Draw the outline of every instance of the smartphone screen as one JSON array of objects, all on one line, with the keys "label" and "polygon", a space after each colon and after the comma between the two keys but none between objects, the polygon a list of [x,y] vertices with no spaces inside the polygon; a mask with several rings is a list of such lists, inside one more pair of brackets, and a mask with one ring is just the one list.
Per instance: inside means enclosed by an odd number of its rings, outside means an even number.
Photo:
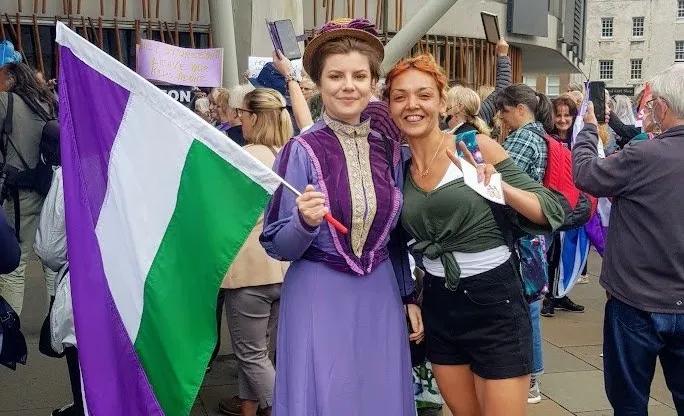
[{"label": "smartphone screen", "polygon": [[289,60],[299,59],[302,57],[293,26],[292,21],[288,19],[289,20],[280,20],[274,22],[278,39],[282,48],[283,53]]},{"label": "smartphone screen", "polygon": [[605,123],[606,100],[605,93],[605,82],[601,81],[591,81],[589,85],[589,97],[594,106],[594,110],[598,123]]}]

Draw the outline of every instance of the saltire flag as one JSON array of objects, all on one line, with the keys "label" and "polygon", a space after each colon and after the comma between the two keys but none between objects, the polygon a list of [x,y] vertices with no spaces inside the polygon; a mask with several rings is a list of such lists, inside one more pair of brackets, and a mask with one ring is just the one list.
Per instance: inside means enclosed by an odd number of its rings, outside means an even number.
[{"label": "saltire flag", "polygon": [[579,278],[588,260],[590,245],[589,237],[584,227],[581,227],[571,230],[560,232],[561,252],[559,265],[556,272],[556,277],[553,289],[553,294],[555,298],[559,298],[568,294]]},{"label": "saltire flag", "polygon": [[216,341],[216,297],[225,273],[281,180],[274,173],[209,124],[131,70],[58,22],[57,41],[60,45],[59,100],[67,235],[75,325],[87,411],[94,416],[189,415],[202,382]]}]

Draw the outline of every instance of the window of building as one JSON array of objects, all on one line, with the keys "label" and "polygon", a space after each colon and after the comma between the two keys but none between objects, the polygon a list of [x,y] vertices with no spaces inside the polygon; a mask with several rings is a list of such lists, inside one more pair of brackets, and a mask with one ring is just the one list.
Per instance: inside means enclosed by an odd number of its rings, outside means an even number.
[{"label": "window of building", "polygon": [[604,38],[612,38],[613,36],[613,19],[612,17],[610,18],[602,18],[601,21],[601,37]]},{"label": "window of building", "polygon": [[602,80],[612,80],[613,78],[613,65],[614,61],[612,60],[600,60],[599,63],[599,78]]},{"label": "window of building", "polygon": [[560,77],[556,75],[548,75],[546,78],[546,95],[550,97],[555,97],[560,95]]},{"label": "window of building", "polygon": [[684,41],[676,41],[675,44],[675,62],[684,62]]},{"label": "window of building", "polygon": [[639,58],[640,59],[631,59],[631,63],[630,78],[632,80],[641,80],[642,78],[642,74],[643,60]]},{"label": "window of building", "polygon": [[678,6],[677,17],[680,18],[684,18],[684,0],[678,0]]},{"label": "window of building", "polygon": [[537,87],[537,77],[533,75],[523,75],[523,83],[531,88],[536,91]]},{"label": "window of building", "polygon": [[644,17],[633,17],[632,36],[635,37],[643,37],[644,35]]}]

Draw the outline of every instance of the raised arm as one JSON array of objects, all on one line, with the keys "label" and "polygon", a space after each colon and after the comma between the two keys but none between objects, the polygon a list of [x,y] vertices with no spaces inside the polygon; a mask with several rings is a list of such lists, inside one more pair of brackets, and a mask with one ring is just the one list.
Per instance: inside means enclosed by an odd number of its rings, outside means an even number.
[{"label": "raised arm", "polygon": [[491,125],[496,111],[494,105],[494,101],[498,92],[504,89],[512,84],[512,71],[510,58],[508,56],[509,46],[503,37],[501,38],[496,48],[497,53],[496,72],[496,80],[495,91],[488,96],[482,103],[479,115],[488,125]]},{"label": "raised arm", "polygon": [[300,86],[294,76],[291,62],[279,51],[273,51],[273,58],[274,66],[286,79],[287,85],[293,112],[295,120],[300,130],[302,130],[312,125],[313,121],[306,98],[304,96]]}]

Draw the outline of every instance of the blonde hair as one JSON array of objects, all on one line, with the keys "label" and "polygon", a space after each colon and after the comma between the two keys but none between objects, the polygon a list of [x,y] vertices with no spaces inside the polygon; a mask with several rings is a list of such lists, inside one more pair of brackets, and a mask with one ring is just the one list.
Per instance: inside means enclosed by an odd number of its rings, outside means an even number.
[{"label": "blonde hair", "polygon": [[268,88],[258,88],[246,94],[243,103],[243,107],[257,116],[257,120],[251,130],[250,137],[244,138],[251,144],[256,144],[280,148],[293,136],[293,127],[291,119],[286,107],[286,102],[284,98],[278,91]]},{"label": "blonde hair", "polygon": [[491,130],[487,124],[478,115],[480,111],[481,103],[480,98],[476,92],[469,88],[461,86],[454,86],[447,93],[447,106],[449,114],[454,114],[452,111],[457,107],[461,108],[465,114],[466,121],[472,124],[480,134],[491,135]]},{"label": "blonde hair", "polygon": [[496,90],[495,89],[494,87],[489,85],[482,85],[477,89],[477,93],[482,103],[482,101],[483,101]]},{"label": "blonde hair", "polygon": [[219,105],[219,104],[226,109],[230,108],[229,104],[230,98],[230,92],[226,89],[220,88],[222,89],[219,89],[214,100],[215,104]]}]

